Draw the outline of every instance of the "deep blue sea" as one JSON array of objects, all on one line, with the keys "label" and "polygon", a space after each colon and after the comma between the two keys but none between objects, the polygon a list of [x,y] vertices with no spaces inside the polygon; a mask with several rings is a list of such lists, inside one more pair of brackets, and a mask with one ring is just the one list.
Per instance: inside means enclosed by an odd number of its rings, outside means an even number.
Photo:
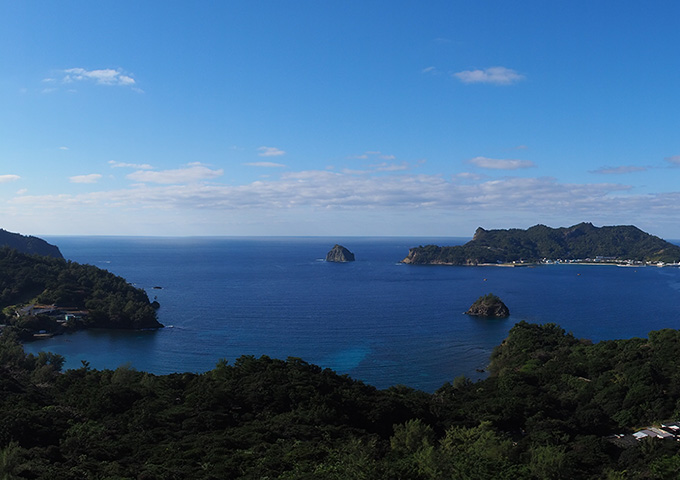
[{"label": "deep blue sea", "polygon": [[[113,369],[124,364],[158,374],[208,371],[222,358],[232,361],[242,355],[266,355],[277,358],[297,357],[382,388],[402,384],[431,392],[459,375],[480,378],[494,346],[498,345],[517,321],[557,323],[577,336],[597,340],[646,336],[651,329],[680,328],[680,268],[559,265],[517,268],[481,267],[413,266],[398,263],[407,255],[409,247],[431,243],[451,245],[464,243],[467,238],[336,238],[307,237],[205,238],[45,237],[59,247],[67,259],[100,267],[122,276],[160,302],[159,320],[168,327],[157,331],[130,331],[89,330],[26,344],[27,352],[47,350],[66,356],[66,368],[79,368],[83,359],[98,369]],[[511,317],[504,320],[470,318],[462,313],[481,295],[491,292],[501,297],[511,310]],[[356,262],[345,264],[325,263],[325,254],[337,242],[356,254]]]}]

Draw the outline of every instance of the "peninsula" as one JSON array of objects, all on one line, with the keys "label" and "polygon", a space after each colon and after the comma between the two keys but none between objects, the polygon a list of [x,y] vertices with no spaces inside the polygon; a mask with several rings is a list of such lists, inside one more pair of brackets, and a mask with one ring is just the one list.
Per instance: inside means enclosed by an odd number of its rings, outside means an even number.
[{"label": "peninsula", "polygon": [[0,229],[0,246],[5,246],[16,249],[20,252],[27,254],[35,254],[62,259],[63,257],[58,247],[47,242],[40,238],[32,236],[27,236]]},{"label": "peninsula", "polygon": [[578,261],[598,263],[659,264],[680,263],[680,247],[643,231],[634,226],[610,226],[596,227],[589,223],[581,223],[570,227],[552,228],[542,225],[537,225],[528,229],[488,230],[478,228],[472,240],[461,246],[442,246],[430,245],[411,248],[403,263],[422,265],[469,265],[548,263],[558,261]]},{"label": "peninsula", "polygon": [[164,327],[158,321],[156,316],[157,302],[151,303],[144,290],[132,286],[123,278],[91,265],[83,265],[52,256],[24,253],[8,246],[0,246],[0,330],[8,328],[16,331],[20,338],[28,339],[38,335],[50,335],[66,331],[87,328],[143,329]]}]

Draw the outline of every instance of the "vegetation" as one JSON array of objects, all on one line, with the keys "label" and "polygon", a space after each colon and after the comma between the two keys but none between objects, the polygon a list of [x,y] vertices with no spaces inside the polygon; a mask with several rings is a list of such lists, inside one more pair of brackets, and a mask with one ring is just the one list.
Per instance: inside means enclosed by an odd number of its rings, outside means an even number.
[{"label": "vegetation", "polygon": [[526,230],[515,229],[503,230],[486,230],[478,228],[472,240],[464,245],[443,247],[431,245],[412,248],[404,262],[416,264],[437,264],[470,265],[523,261],[534,262],[544,259],[554,260],[559,259],[568,260],[605,258],[610,259],[673,263],[680,262],[680,247],[648,234],[633,226],[616,226],[596,227],[589,223],[582,223],[571,227],[554,229],[543,225],[537,225]]},{"label": "vegetation", "polygon": [[400,386],[381,390],[291,357],[287,361],[243,356],[232,365],[222,361],[209,373],[156,376],[123,365],[115,370],[96,371],[87,366],[59,373],[64,359],[53,354],[26,355],[11,332],[5,332],[0,338],[0,478],[119,479],[350,479],[489,479],[546,479],[575,478],[638,479],[673,478],[680,467],[680,443],[652,438],[625,448],[606,439],[610,435],[680,415],[680,330],[653,331],[648,338],[593,343],[574,338],[555,324],[537,325],[522,322],[513,327],[507,339],[492,353],[490,378],[474,383],[461,376],[432,394]]},{"label": "vegetation", "polygon": [[25,336],[39,330],[55,331],[61,328],[52,317],[27,315],[19,318],[14,313],[19,306],[34,303],[56,305],[86,310],[88,314],[77,327],[138,328],[153,328],[163,326],[156,320],[156,313],[145,292],[129,284],[122,278],[96,267],[44,256],[23,254],[16,250],[8,247],[0,247],[0,307],[3,311],[0,323],[8,323],[19,329],[20,333]]},{"label": "vegetation", "polygon": [[50,256],[56,258],[64,258],[57,247],[48,243],[44,240],[33,236],[26,236],[16,233],[9,232],[3,229],[0,229],[0,246],[5,246],[16,249],[23,253]]}]

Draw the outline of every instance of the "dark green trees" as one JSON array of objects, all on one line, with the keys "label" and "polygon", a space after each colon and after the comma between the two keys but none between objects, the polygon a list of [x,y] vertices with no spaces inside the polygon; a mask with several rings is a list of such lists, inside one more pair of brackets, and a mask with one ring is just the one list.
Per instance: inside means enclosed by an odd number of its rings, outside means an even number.
[{"label": "dark green trees", "polygon": [[441,247],[430,245],[411,249],[404,262],[415,264],[440,264],[467,265],[490,264],[508,262],[535,262],[544,259],[555,260],[594,259],[598,257],[612,259],[670,263],[680,261],[680,247],[648,234],[633,226],[614,226],[596,227],[589,223],[583,223],[569,227],[555,229],[542,225],[537,225],[525,230],[518,229],[500,230],[486,230],[478,228],[472,240],[463,246]]},{"label": "dark green trees", "polygon": [[[156,320],[156,314],[145,292],[129,284],[125,279],[90,265],[84,265],[60,259],[34,255],[27,255],[3,246],[0,250],[0,310],[10,306],[26,304],[32,302],[81,309],[89,311],[83,326],[92,326],[114,328],[157,328],[163,326]],[[10,310],[9,320],[14,318],[14,309]]]},{"label": "dark green trees", "polygon": [[432,394],[397,386],[383,391],[292,357],[286,361],[267,358],[241,357],[232,365],[222,360],[210,373],[155,376],[124,365],[114,370],[95,371],[84,362],[81,368],[59,373],[64,358],[52,354],[26,355],[11,333],[3,332],[0,343],[0,478],[235,479],[275,478],[296,479],[438,480],[444,478],[485,479],[528,479],[605,478],[657,479],[674,478],[680,463],[679,442],[652,439],[622,447],[607,437],[680,415],[680,332],[672,330],[653,331],[648,338],[593,343],[577,339],[555,324],[535,325],[520,321],[493,354],[490,378],[475,383],[461,378]]}]

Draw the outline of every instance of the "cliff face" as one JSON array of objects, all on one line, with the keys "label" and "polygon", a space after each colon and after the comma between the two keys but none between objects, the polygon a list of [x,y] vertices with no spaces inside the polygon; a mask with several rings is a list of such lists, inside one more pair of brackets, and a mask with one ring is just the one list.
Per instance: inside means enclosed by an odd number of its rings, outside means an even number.
[{"label": "cliff face", "polygon": [[326,259],[327,262],[337,262],[341,263],[355,261],[354,254],[344,247],[340,245],[336,244],[327,254]]},{"label": "cliff face", "polygon": [[26,254],[36,254],[56,258],[63,259],[63,257],[57,246],[50,244],[44,240],[33,236],[26,236],[16,233],[9,232],[0,228],[0,246],[7,246]]}]

